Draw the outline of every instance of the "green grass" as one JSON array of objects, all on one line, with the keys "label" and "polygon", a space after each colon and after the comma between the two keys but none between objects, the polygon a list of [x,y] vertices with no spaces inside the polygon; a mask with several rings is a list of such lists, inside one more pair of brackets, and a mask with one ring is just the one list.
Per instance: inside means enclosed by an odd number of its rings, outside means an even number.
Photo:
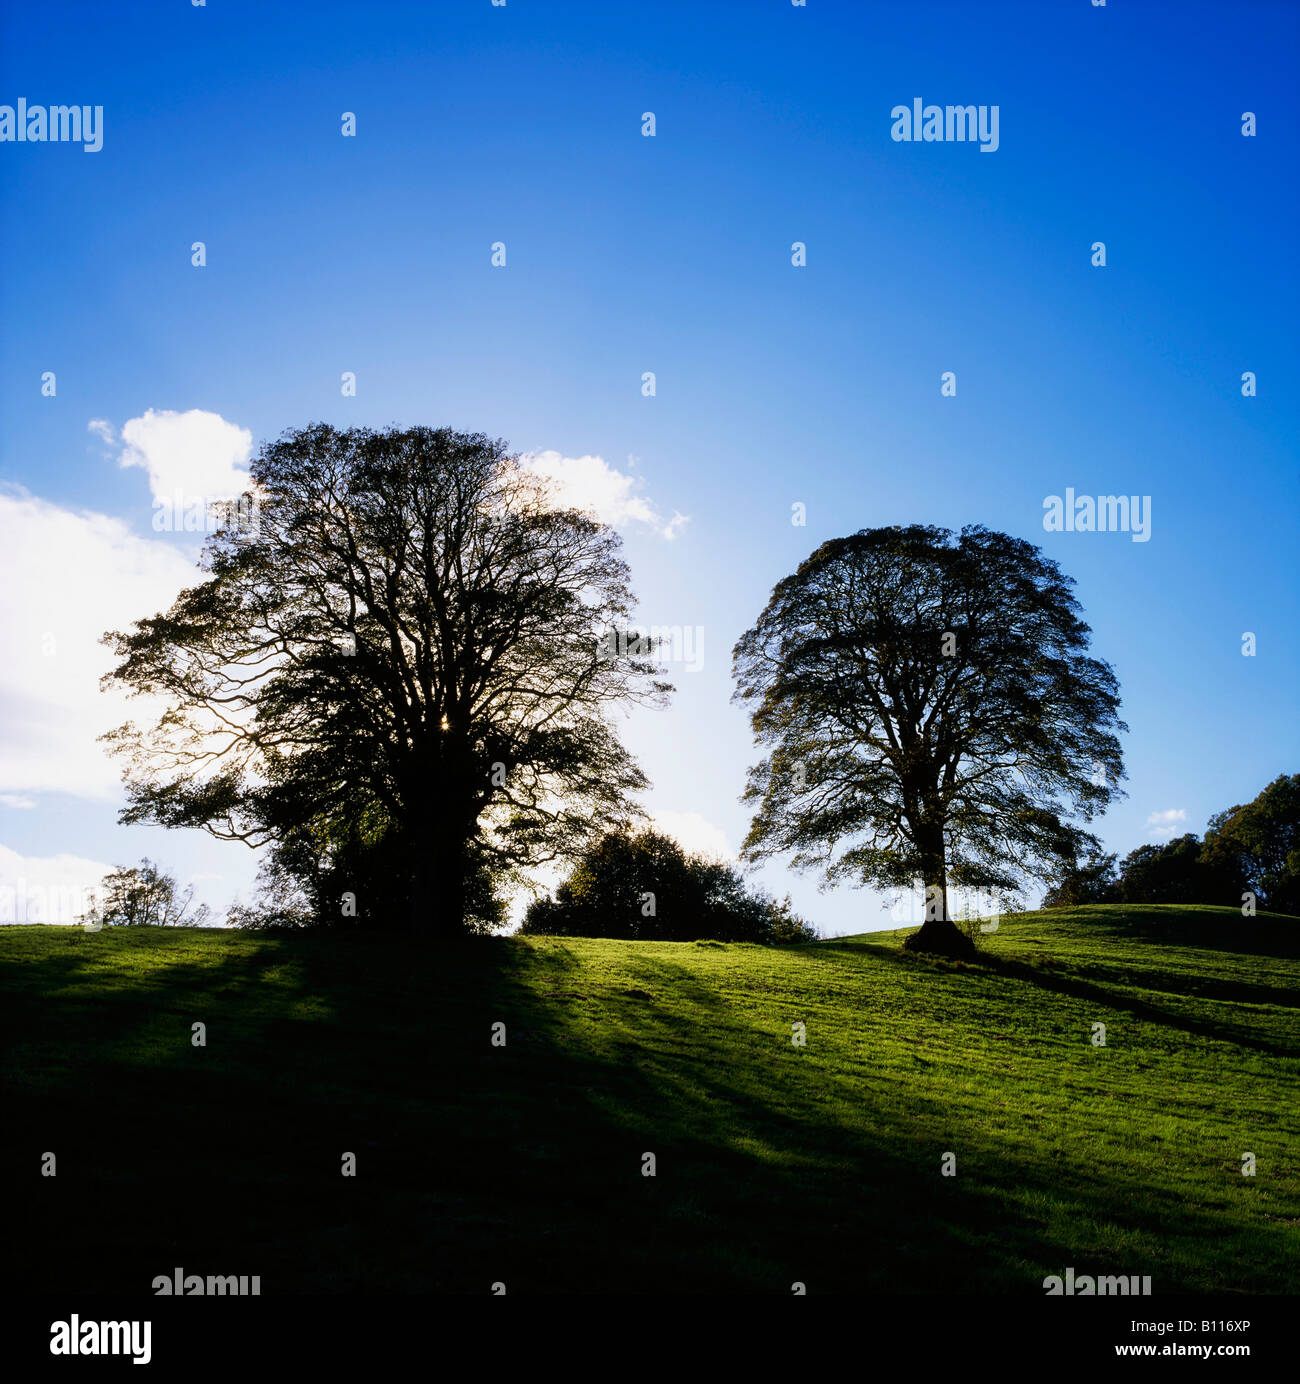
[{"label": "green grass", "polygon": [[[1095,907],[1006,918],[971,966],[904,955],[893,933],[790,948],[560,939],[476,939],[447,950],[389,938],[276,938],[211,930],[0,929],[10,1271],[18,1285],[135,1293],[170,1271],[262,1275],[262,1292],[412,1291],[623,1291],[812,1292],[1040,1292],[1048,1273],[1150,1274],[1154,1292],[1294,1293],[1300,1244],[1300,920],[1211,909]],[[57,1153],[57,1177],[39,1175],[44,1151]],[[343,1152],[357,1154],[357,1177],[339,1175]],[[191,1046],[193,1022],[207,1024],[207,1047]],[[507,1024],[506,1047],[490,1046],[495,1021]],[[807,1047],[791,1045],[793,1023],[807,1024]],[[656,1154],[657,1176],[642,1176],[642,1153]],[[946,1152],[956,1154],[956,1176],[940,1175]],[[1256,1176],[1240,1173],[1245,1151],[1257,1158]]]}]

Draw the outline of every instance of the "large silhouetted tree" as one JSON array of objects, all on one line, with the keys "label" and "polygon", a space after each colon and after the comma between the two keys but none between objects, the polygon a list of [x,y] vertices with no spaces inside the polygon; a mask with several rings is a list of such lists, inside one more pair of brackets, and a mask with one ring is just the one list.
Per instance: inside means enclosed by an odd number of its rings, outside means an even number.
[{"label": "large silhouetted tree", "polygon": [[491,883],[524,866],[571,857],[599,831],[632,818],[629,794],[647,782],[617,740],[608,712],[618,702],[659,699],[670,690],[647,659],[610,657],[607,629],[625,625],[632,599],[618,534],[585,514],[557,508],[500,442],[443,429],[340,430],[318,423],[263,447],[251,470],[255,508],[235,510],[204,551],[205,580],[180,594],[169,611],[104,637],[121,661],[105,681],[162,698],[167,710],[153,727],[123,726],[107,737],[128,757],[125,820],[204,828],[218,836],[273,846],[276,868],[301,883],[316,914],[359,914],[371,921],[449,935],[492,910]]},{"label": "large silhouetted tree", "polygon": [[1082,622],[1069,579],[1032,544],[976,526],[955,534],[931,526],[868,529],[824,544],[775,588],[764,612],[735,647],[736,699],[749,707],[756,743],[768,752],[750,771],[745,799],[757,807],[743,851],[750,860],[792,851],[796,867],[822,869],[828,881],[847,879],[888,888],[926,886],[925,924],[908,942],[914,948],[962,954],[972,946],[948,915],[948,885],[1003,895],[1016,893],[1025,874],[1041,876],[1098,843],[1069,818],[1089,818],[1116,797],[1122,773],[1116,680],[1109,666],[1087,655],[1090,628]]}]

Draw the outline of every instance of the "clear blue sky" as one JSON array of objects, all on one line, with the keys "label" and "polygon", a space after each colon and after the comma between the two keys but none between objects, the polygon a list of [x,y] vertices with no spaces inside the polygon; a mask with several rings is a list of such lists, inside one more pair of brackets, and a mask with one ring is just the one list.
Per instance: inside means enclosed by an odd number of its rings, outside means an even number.
[{"label": "clear blue sky", "polygon": [[[517,450],[604,457],[662,513],[690,516],[673,540],[632,522],[625,539],[646,621],[703,627],[703,669],[674,672],[680,691],[671,710],[634,718],[627,739],[654,779],[653,810],[701,816],[738,846],[747,822],[737,799],[752,752],[744,714],[730,704],[730,648],[780,579],[826,537],[887,523],[986,524],[1036,541],[1074,577],[1095,642],[1122,682],[1130,795],[1100,826],[1110,846],[1124,851],[1249,797],[1297,761],[1297,83],[1300,7],[1281,3],[882,4],[688,1],[649,6],[550,0],[366,5],[210,2],[6,6],[0,48],[0,103],[103,105],[103,147],[0,143],[0,477],[56,509],[119,519],[145,543],[184,549],[185,539],[152,532],[149,480],[87,430],[93,418],[117,431],[149,410],[207,410],[263,439],[307,422],[443,425],[505,437]],[[0,844],[18,858],[163,859],[221,905],[250,875],[245,848],[114,824],[115,802],[26,769],[1,781]],[[923,102],[999,106],[1000,146],[892,141],[891,108]],[[1045,496],[1150,495],[1151,534],[1043,532]],[[834,933],[887,924],[878,900],[768,868],[763,879]],[[54,534],[10,581],[6,615],[59,572],[97,583],[77,540],[44,509]],[[7,642],[3,691],[20,705],[0,746],[32,736],[23,682],[39,657],[26,636]],[[357,397],[341,397],[341,371],[356,372]],[[41,397],[41,372],[56,372],[57,396]],[[957,396],[940,397],[942,372],[956,372]],[[1242,372],[1256,372],[1258,396],[1242,397]],[[792,242],[807,244],[807,267],[791,266]],[[356,113],[357,136],[340,135],[342,112]]]}]

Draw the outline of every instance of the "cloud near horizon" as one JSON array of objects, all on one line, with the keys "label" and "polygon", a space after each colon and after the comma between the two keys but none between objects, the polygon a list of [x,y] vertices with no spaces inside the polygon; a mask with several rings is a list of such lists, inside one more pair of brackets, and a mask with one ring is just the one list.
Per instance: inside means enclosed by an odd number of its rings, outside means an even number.
[{"label": "cloud near horizon", "polygon": [[521,459],[522,466],[547,482],[557,504],[592,513],[602,522],[618,528],[635,523],[672,542],[690,518],[675,510],[667,521],[656,507],[640,492],[643,485],[642,478],[620,472],[599,456],[566,457],[553,449],[525,454]]},{"label": "cloud near horizon", "polygon": [[1157,837],[1172,837],[1177,829],[1177,824],[1187,822],[1187,814],[1185,809],[1168,809],[1150,813],[1147,819],[1147,825],[1151,829],[1150,834]]},{"label": "cloud near horizon", "polygon": [[112,666],[112,655],[99,641],[104,632],[166,609],[181,589],[195,580],[193,563],[173,544],[136,536],[124,521],[99,513],[67,509],[11,487],[0,494],[0,652],[0,789],[7,807],[25,806],[36,792],[62,792],[99,801],[111,800],[119,793],[120,771],[96,739],[102,732],[130,718],[145,720],[152,709],[146,698],[127,702],[120,694],[99,692],[99,679]]},{"label": "cloud near horizon", "polygon": [[70,923],[83,914],[94,891],[112,867],[104,863],[64,852],[50,857],[25,856],[0,844],[0,924],[25,923]]}]

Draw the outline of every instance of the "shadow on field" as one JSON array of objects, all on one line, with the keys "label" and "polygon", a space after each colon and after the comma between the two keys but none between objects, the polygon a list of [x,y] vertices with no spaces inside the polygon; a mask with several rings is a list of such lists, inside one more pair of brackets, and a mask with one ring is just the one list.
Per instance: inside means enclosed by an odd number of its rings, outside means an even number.
[{"label": "shadow on field", "polygon": [[[155,1275],[260,1274],[263,1293],[373,1291],[532,1292],[777,1292],[848,1292],[1041,1291],[1041,1276],[1071,1262],[1078,1271],[1150,1272],[1135,1253],[1118,1266],[1086,1262],[999,1188],[1061,1190],[1059,1162],[1018,1163],[980,1129],[954,1129],[951,1143],[918,1134],[896,1083],[869,1065],[833,1070],[789,1045],[788,997],[773,999],[771,1024],[684,965],[611,944],[607,966],[557,940],[540,947],[494,938],[435,948],[405,939],[226,937],[180,930],[146,939],[89,937],[78,948],[56,937],[0,969],[6,1048],[5,1099],[19,1137],[6,1142],[8,1186],[17,1188],[10,1287],[146,1294]],[[1082,1179],[1073,1197],[1081,1220],[1104,1221],[1115,1214],[1115,1191]],[[939,1175],[940,1154],[954,1145],[985,1169],[985,1187]],[[835,958],[804,947],[788,955],[810,977],[834,981]],[[1220,1219],[1184,1211],[1200,1234],[1216,1235]],[[1048,985],[1042,975],[1011,965],[1005,975]],[[57,1154],[57,1177],[38,1175],[46,1151]],[[194,1022],[206,1024],[206,1047],[191,1043]],[[492,1045],[493,1025],[505,1024],[505,1046]],[[355,1155],[356,1176],[343,1176],[346,1154]]]},{"label": "shadow on field", "polygon": [[[1224,1042],[1281,1058],[1300,1058],[1300,1029],[1295,1044],[1283,1045],[1269,1041],[1241,1024],[1209,1022],[1185,1013],[1177,1013],[1117,988],[1111,988],[1072,971],[1031,964],[985,950],[972,962],[966,964],[1053,993],[1085,1001],[1194,1036]],[[1187,995],[1238,1003],[1271,1004],[1300,1009],[1300,992],[1286,988],[1228,982],[1181,987],[1176,977],[1126,968],[1122,973],[1123,982],[1175,995]],[[915,958],[899,950],[872,945],[875,958],[896,966],[915,967]]]},{"label": "shadow on field", "polygon": [[1186,908],[1176,905],[1159,905],[1112,910],[1113,925],[1117,934],[1134,940],[1287,959],[1300,958],[1300,919],[1286,915],[1263,913],[1248,917],[1240,916],[1234,909]]}]

